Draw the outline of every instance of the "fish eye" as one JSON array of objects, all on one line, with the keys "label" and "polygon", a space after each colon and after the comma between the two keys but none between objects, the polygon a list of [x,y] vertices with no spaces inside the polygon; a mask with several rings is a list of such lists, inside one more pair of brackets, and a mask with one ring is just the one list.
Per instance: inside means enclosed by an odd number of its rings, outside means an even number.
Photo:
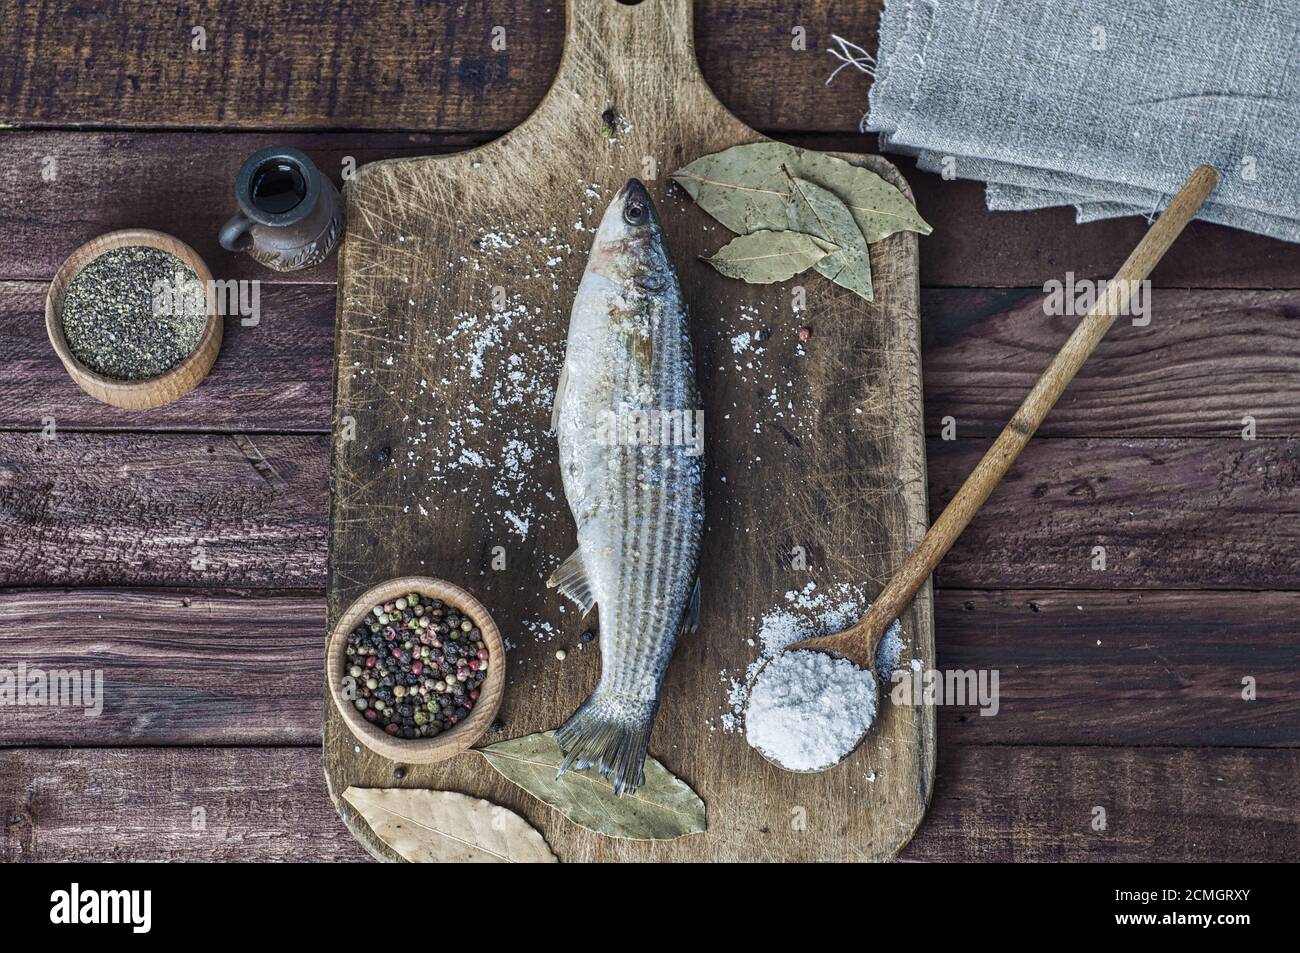
[{"label": "fish eye", "polygon": [[629,224],[634,225],[638,225],[642,224],[647,220],[648,214],[648,210],[645,204],[638,201],[631,201],[626,204],[623,213],[625,221]]}]

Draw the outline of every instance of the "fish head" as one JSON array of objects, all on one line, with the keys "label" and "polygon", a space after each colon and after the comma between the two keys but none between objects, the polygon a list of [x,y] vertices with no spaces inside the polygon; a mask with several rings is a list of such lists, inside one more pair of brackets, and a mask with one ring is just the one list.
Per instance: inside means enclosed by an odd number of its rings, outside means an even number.
[{"label": "fish head", "polygon": [[643,291],[655,292],[663,289],[673,272],[666,248],[658,215],[649,193],[639,180],[632,178],[617,193],[604,214],[596,233],[587,268],[619,285],[631,284]]}]

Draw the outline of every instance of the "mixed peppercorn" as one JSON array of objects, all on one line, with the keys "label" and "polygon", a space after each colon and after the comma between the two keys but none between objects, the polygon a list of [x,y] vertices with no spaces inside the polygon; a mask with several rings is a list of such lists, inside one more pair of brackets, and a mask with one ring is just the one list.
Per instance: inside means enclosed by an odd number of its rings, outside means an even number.
[{"label": "mixed peppercorn", "polygon": [[433,737],[467,718],[477,702],[491,660],[480,629],[459,610],[440,601],[414,593],[374,607],[348,635],[344,687],[363,716],[393,736],[405,738]]}]

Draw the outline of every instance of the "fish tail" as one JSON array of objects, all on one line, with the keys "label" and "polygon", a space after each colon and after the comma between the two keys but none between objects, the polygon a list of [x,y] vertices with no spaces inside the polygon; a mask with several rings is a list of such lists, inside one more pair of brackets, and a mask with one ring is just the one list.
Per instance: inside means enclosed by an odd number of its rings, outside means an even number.
[{"label": "fish tail", "polygon": [[556,732],[555,738],[565,756],[556,777],[571,767],[578,770],[596,767],[601,775],[611,780],[616,796],[633,792],[644,783],[644,765],[650,733],[658,703],[656,699],[634,699],[603,692],[598,688]]}]

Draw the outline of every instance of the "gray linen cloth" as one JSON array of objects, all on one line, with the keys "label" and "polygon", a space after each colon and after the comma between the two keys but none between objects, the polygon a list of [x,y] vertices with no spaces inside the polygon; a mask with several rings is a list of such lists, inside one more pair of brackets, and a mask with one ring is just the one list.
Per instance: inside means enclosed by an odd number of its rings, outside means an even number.
[{"label": "gray linen cloth", "polygon": [[1158,211],[1198,163],[1210,163],[1220,171],[1220,183],[1199,217],[1294,242],[1300,240],[1300,0],[887,0],[880,25],[880,44],[874,67],[851,63],[875,75],[864,128],[880,132],[882,148],[914,154],[923,169],[988,182],[986,201],[991,209],[1016,210],[1074,204],[1080,221]]}]

